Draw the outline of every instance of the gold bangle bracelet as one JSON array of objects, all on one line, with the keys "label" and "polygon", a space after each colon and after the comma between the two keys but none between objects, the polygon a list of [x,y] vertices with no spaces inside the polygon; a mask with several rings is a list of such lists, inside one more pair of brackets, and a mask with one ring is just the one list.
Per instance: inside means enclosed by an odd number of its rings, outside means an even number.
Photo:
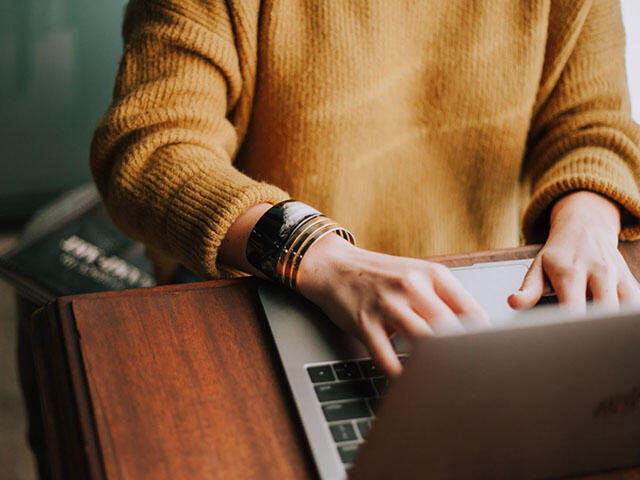
[{"label": "gold bangle bracelet", "polygon": [[325,223],[330,220],[323,215],[311,218],[297,226],[285,243],[278,257],[276,264],[276,273],[277,279],[283,283],[283,280],[285,275],[284,270],[291,252],[301,235],[305,234],[306,231],[321,222]]},{"label": "gold bangle bracelet", "polygon": [[296,289],[298,272],[301,261],[308,250],[311,246],[323,237],[331,233],[338,233],[344,228],[336,224],[336,225],[324,230],[319,229],[311,236],[306,244],[302,246],[300,252],[293,260],[294,264],[293,263],[291,275],[289,279],[289,285],[291,289]]},{"label": "gold bangle bracelet", "polygon": [[267,277],[291,288],[295,288],[297,281],[297,277],[302,258],[313,243],[326,234],[334,232],[342,238],[355,245],[354,236],[346,229],[340,226],[333,220],[325,216],[317,210],[297,200],[289,199],[272,206],[258,221],[254,226],[248,240],[245,253],[248,262]]},{"label": "gold bangle bracelet", "polygon": [[278,272],[279,281],[290,288],[295,289],[297,284],[297,276],[300,264],[304,255],[313,244],[328,233],[335,233],[353,245],[355,245],[355,239],[352,233],[329,218],[322,216],[322,218],[316,218],[307,222],[288,243],[288,247],[285,255],[281,255],[277,270]]},{"label": "gold bangle bracelet", "polygon": [[310,232],[297,247],[289,258],[289,261],[286,267],[287,271],[286,280],[286,285],[293,290],[301,259],[304,254],[312,243],[314,243],[318,236],[324,232],[338,227],[338,223],[332,222],[331,223],[317,228]]},{"label": "gold bangle bracelet", "polygon": [[325,217],[325,218],[310,225],[295,238],[282,264],[281,276],[282,282],[286,285],[291,285],[291,277],[293,274],[293,265],[295,264],[295,260],[301,250],[307,242],[316,232],[325,230],[338,225],[337,223]]}]

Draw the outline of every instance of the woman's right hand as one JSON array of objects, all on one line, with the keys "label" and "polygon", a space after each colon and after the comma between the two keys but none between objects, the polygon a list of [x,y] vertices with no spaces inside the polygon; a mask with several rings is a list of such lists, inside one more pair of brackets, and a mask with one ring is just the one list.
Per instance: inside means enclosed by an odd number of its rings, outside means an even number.
[{"label": "woman's right hand", "polygon": [[398,375],[403,370],[390,341],[391,334],[397,332],[410,339],[438,332],[463,328],[456,316],[460,314],[481,324],[488,324],[488,318],[485,312],[449,270],[443,265],[418,259],[393,256],[369,251],[353,246],[336,235],[326,235],[311,247],[301,262],[297,280],[298,288],[301,294],[320,307],[331,320],[344,330],[354,335],[365,344],[377,365],[392,377]]}]

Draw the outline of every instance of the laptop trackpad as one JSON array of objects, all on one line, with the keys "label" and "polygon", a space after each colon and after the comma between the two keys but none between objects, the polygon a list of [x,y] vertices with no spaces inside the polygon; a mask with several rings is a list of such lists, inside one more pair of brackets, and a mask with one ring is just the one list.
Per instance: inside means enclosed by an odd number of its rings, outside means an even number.
[{"label": "laptop trackpad", "polygon": [[481,264],[452,270],[453,274],[458,278],[469,292],[485,310],[494,324],[500,324],[512,319],[516,313],[507,303],[507,298],[519,288],[528,270],[529,260],[511,264],[503,265]]}]

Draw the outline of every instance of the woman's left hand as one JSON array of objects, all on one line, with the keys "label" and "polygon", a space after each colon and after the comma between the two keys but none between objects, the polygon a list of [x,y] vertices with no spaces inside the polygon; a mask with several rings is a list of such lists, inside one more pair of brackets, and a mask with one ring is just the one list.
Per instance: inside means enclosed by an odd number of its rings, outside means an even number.
[{"label": "woman's left hand", "polygon": [[533,307],[539,300],[546,288],[545,283],[548,279],[561,304],[565,304],[573,310],[579,312],[585,311],[588,293],[597,302],[616,309],[620,303],[640,305],[640,289],[617,247],[620,228],[620,212],[613,202],[598,194],[586,191],[580,191],[567,195],[558,201],[551,210],[549,235],[545,244],[534,260],[518,292],[510,296],[508,300],[512,308],[521,309]]}]

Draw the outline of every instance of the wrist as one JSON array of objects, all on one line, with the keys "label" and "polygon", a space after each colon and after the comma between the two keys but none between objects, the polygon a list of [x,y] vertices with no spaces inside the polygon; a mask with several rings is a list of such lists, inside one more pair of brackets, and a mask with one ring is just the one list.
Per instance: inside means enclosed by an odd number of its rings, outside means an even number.
[{"label": "wrist", "polygon": [[320,239],[312,245],[302,261],[298,273],[298,289],[302,295],[307,298],[312,299],[322,292],[325,285],[330,285],[333,281],[333,275],[340,270],[340,265],[344,265],[348,259],[361,250],[344,239],[339,236],[334,234],[330,234]]},{"label": "wrist", "polygon": [[616,203],[599,194],[588,191],[578,191],[567,195],[558,200],[552,208],[550,218],[550,226],[551,230],[561,225],[568,223],[580,223],[586,226],[600,228],[609,232],[617,238],[621,228],[621,220],[620,209]]}]

